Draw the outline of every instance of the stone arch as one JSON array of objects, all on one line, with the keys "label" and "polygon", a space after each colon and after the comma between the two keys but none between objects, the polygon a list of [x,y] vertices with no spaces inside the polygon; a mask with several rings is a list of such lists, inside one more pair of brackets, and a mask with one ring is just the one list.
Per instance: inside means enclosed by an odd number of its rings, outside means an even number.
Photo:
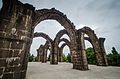
[{"label": "stone arch", "polygon": [[[57,33],[55,38],[54,41],[55,53],[56,51],[58,55],[57,58],[60,63],[62,58],[63,57],[58,56],[62,54],[58,53],[60,52],[59,49],[59,45],[58,47],[60,39],[64,34],[68,35],[68,32],[64,29],[62,30],[61,30]],[[69,36],[69,38],[70,38],[70,37]],[[61,59],[60,60],[60,58],[61,58]]]},{"label": "stone arch", "polygon": [[[59,59],[60,57],[59,62],[62,62],[63,60],[63,50],[66,45],[69,47],[68,45],[66,44],[68,43],[64,43],[60,46],[59,51]],[[71,48],[69,48],[69,49],[70,49]]]},{"label": "stone arch", "polygon": [[55,40],[54,38],[55,43],[59,43],[58,42],[60,39],[64,34],[68,35],[68,32],[64,29],[62,30],[60,30],[56,35]]},{"label": "stone arch", "polygon": [[35,32],[33,38],[38,37],[42,37],[48,41],[50,45],[52,45],[50,44],[54,41],[46,34],[41,32],[38,33],[37,31],[36,34]]},{"label": "stone arch", "polygon": [[[34,33],[33,38],[38,37],[43,37],[44,38],[49,42],[51,50],[50,48],[50,56],[51,60],[50,58],[50,64],[55,64],[59,63],[54,60],[55,56],[53,55],[55,55],[54,50],[54,41],[46,34],[41,32],[39,33],[35,32],[37,33]],[[43,49],[44,53],[47,53],[46,49],[47,50],[45,47],[46,46],[48,46],[46,44],[44,45],[44,51]],[[45,56],[44,55],[44,57],[45,57]],[[45,58],[44,59],[45,61]]]},{"label": "stone arch", "polygon": [[105,65],[108,63],[104,60],[106,60],[102,54],[99,42],[99,40],[94,32],[95,31],[88,27],[84,27],[78,30],[79,34],[81,32],[88,35],[90,37],[88,38],[85,37],[85,39],[87,39],[92,45],[94,49],[96,58],[96,64],[100,66]]},{"label": "stone arch", "polygon": [[69,47],[71,56],[71,60],[72,58],[71,45],[71,43],[65,38],[60,39],[58,42],[58,46],[60,42],[64,41],[65,43],[61,45],[63,45],[61,49],[61,47],[59,47],[58,58],[59,62],[63,61],[62,60],[63,50],[64,47],[63,47],[65,44]]},{"label": "stone arch", "polygon": [[65,16],[67,15],[65,15],[61,12],[57,10],[54,8],[50,9],[46,9],[36,10],[34,14],[33,13],[34,18],[33,16],[33,22],[32,26],[34,26],[31,28],[35,28],[36,25],[42,21],[49,19],[55,20],[61,24],[66,30],[68,33],[68,34],[70,37],[71,42],[73,46],[76,45],[76,41],[75,37],[76,35],[75,31],[75,27],[71,21]]},{"label": "stone arch", "polygon": [[[75,56],[75,61],[73,63],[73,68],[76,69],[80,69],[83,67],[79,67],[83,65],[79,62],[78,61],[80,60],[78,55],[77,52],[78,54],[77,48],[76,37],[76,33],[74,24],[65,16],[67,15],[65,15],[61,12],[57,10],[54,8],[51,9],[46,9],[36,10],[33,15],[32,21],[32,25],[33,27],[32,28],[34,29],[36,25],[42,21],[52,19],[52,20],[56,20],[58,22],[65,28],[68,33],[69,37],[70,35],[71,46],[72,44],[72,49],[71,49],[74,54],[74,55],[73,59]],[[57,64],[57,52],[54,52],[54,57],[51,57],[55,59],[53,60],[56,61],[55,63]],[[34,32],[34,30],[31,31]],[[52,49],[55,50],[57,49]],[[80,66],[77,66],[78,65]]]},{"label": "stone arch", "polygon": [[71,48],[71,44],[68,39],[64,38],[63,38],[59,40],[58,43],[58,44],[63,41]]}]

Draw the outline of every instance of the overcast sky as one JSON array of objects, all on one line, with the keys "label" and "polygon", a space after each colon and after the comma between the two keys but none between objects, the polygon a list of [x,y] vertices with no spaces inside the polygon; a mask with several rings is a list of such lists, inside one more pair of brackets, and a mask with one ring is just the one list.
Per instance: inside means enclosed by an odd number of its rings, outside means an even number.
[{"label": "overcast sky", "polygon": [[[102,37],[106,38],[105,43],[106,53],[111,52],[111,48],[114,46],[117,50],[119,53],[120,51],[120,0],[19,0],[24,3],[29,3],[33,5],[38,11],[38,9],[49,8],[49,9],[54,7],[55,8],[67,15],[68,19],[69,19],[73,22],[77,29],[80,28],[81,28],[85,25],[89,26],[90,28],[94,29],[95,32],[98,37]],[[59,30],[64,29],[59,23],[53,20],[47,20],[38,24],[36,28],[35,27],[35,31],[39,32],[43,32],[47,34],[53,39]],[[35,38],[33,41],[32,47],[31,48],[31,52],[36,54],[36,49],[40,46],[38,45],[43,44],[45,43],[45,39],[41,38]],[[69,49],[67,46],[64,51],[67,52]],[[88,44],[87,42],[87,46],[90,46],[89,42]],[[0,1],[0,8],[2,4],[1,5],[1,0]],[[65,37],[68,35],[64,36]]]}]

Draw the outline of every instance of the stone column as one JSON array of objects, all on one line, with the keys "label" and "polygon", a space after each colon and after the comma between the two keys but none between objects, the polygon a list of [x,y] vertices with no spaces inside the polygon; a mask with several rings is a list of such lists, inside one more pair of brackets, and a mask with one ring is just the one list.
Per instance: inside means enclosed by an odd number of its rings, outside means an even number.
[{"label": "stone column", "polygon": [[38,50],[37,48],[37,61],[40,62],[41,62],[41,52],[42,54],[41,49],[40,47]]},{"label": "stone column", "polygon": [[59,52],[58,56],[59,58],[59,62],[62,62],[63,60],[63,49],[62,48],[58,48]]},{"label": "stone column", "polygon": [[[86,54],[85,49],[84,36],[84,34],[83,33],[78,31],[77,34],[76,38],[77,40],[77,49],[76,60],[73,58],[73,64],[75,60],[76,62],[76,65],[72,67],[75,69],[84,70],[88,70],[88,66]],[[72,52],[73,56],[76,56],[73,54]]]},{"label": "stone column", "polygon": [[105,51],[104,44],[105,38],[99,38],[99,42],[101,50],[102,57],[104,62],[103,63],[102,62],[103,66],[108,66],[108,64]]},{"label": "stone column", "polygon": [[58,64],[58,57],[57,59],[58,53],[54,51],[58,51],[56,46],[55,45],[54,40],[52,43],[51,49],[51,53],[50,56],[51,54],[50,60],[50,64]]},{"label": "stone column", "polygon": [[31,25],[32,19],[31,19],[34,8],[34,7],[28,4],[23,4],[20,2],[16,0],[2,0],[3,2],[3,6],[0,12],[0,79],[25,79],[26,71],[27,69],[28,55],[31,43],[32,40],[30,36],[31,32]]},{"label": "stone column", "polygon": [[40,47],[40,53],[39,51],[40,55],[40,60],[43,64],[44,62],[44,46],[42,44]]}]

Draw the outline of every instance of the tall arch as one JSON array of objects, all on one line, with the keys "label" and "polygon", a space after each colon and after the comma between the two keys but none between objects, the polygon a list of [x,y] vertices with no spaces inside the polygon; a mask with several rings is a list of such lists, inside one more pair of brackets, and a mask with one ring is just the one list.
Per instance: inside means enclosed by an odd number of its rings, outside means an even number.
[{"label": "tall arch", "polygon": [[93,46],[95,52],[96,60],[97,65],[102,66],[103,65],[107,65],[107,62],[104,60],[106,60],[103,55],[101,51],[99,40],[94,32],[91,28],[87,27],[84,27],[78,30],[79,33],[82,32],[85,34],[86,34],[90,37],[85,39],[89,40],[87,41],[91,41],[90,42]]},{"label": "tall arch", "polygon": [[[54,8],[50,9],[46,9],[36,10],[34,14],[33,13],[34,18],[33,16],[33,21],[32,25],[33,27],[31,28],[35,28],[36,25],[42,21],[49,19],[55,20],[61,24],[66,30],[68,33],[68,34],[70,37],[71,42],[73,46],[76,45],[76,40],[75,36],[76,36],[75,30],[75,26],[73,24],[66,16],[67,15],[65,15],[61,12],[57,10]],[[76,49],[75,47],[73,50]]]},{"label": "tall arch", "polygon": [[70,50],[70,48],[69,45],[66,43],[64,43],[60,46],[59,51],[59,59],[60,57],[59,62],[62,62],[63,60],[63,50],[65,46],[68,46]]},{"label": "tall arch", "polygon": [[[64,34],[68,35],[68,32],[64,29],[62,30],[60,30],[56,35],[55,40],[54,38],[55,43],[59,43],[58,42],[60,39]],[[70,37],[70,36],[69,35],[69,37]]]},{"label": "tall arch", "polygon": [[[68,32],[64,29],[59,31],[56,35],[55,39],[54,39],[54,47],[55,47],[55,52],[58,53],[58,57],[57,58],[59,62],[61,61],[62,57],[60,57],[61,56],[58,45],[59,45],[59,41],[60,41],[60,39],[64,34],[68,35]],[[70,38],[70,37],[69,37]],[[60,56],[59,55],[60,55]],[[60,58],[61,58],[61,59]]]},{"label": "tall arch", "polygon": [[71,47],[71,43],[65,38],[60,39],[58,42],[58,46],[60,42],[64,41],[65,43],[64,42],[60,48],[59,46],[58,59],[60,63],[62,60],[63,50],[64,46],[68,45],[67,46],[69,47],[71,56],[71,60],[72,60],[72,56]]},{"label": "tall arch", "polygon": [[39,33],[37,32],[35,33],[34,34],[33,38],[38,37],[42,37],[48,41],[50,45],[53,41],[47,34],[40,32]]},{"label": "tall arch", "polygon": [[[46,39],[49,43],[51,48],[50,53],[51,51],[50,56],[50,64],[57,64],[58,63],[57,60],[56,58],[56,61],[55,60],[56,57],[57,59],[57,56],[53,56],[57,54],[54,53],[55,46],[54,45],[54,41],[46,34],[41,32],[39,33],[36,32],[36,34],[35,32],[33,38],[38,37],[42,37]],[[48,50],[44,48],[44,53],[48,52],[46,51]],[[45,57],[45,56],[44,55],[44,57]]]},{"label": "tall arch", "polygon": [[63,41],[71,48],[71,44],[68,39],[64,38],[63,38],[59,40],[58,43],[58,44]]}]

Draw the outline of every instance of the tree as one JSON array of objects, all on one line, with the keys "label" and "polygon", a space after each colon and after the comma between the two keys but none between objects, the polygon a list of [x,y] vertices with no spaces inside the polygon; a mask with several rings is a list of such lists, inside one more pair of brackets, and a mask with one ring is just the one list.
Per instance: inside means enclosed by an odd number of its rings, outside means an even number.
[{"label": "tree", "polygon": [[29,52],[29,62],[33,62],[34,60],[34,55],[32,53],[32,56]]},{"label": "tree", "polygon": [[115,48],[116,47],[112,47],[111,53],[112,52],[114,54],[118,54],[118,53]]},{"label": "tree", "polygon": [[63,56],[63,62],[67,62],[67,57],[63,54],[62,58]]},{"label": "tree", "polygon": [[67,62],[71,62],[71,56],[68,52],[67,58]]},{"label": "tree", "polygon": [[111,52],[113,53],[109,53],[107,56],[108,64],[114,66],[120,66],[120,54],[116,51],[115,47],[112,47],[112,48]]},{"label": "tree", "polygon": [[90,47],[86,49],[87,58],[88,64],[95,64],[96,63],[95,58],[94,49]]}]

